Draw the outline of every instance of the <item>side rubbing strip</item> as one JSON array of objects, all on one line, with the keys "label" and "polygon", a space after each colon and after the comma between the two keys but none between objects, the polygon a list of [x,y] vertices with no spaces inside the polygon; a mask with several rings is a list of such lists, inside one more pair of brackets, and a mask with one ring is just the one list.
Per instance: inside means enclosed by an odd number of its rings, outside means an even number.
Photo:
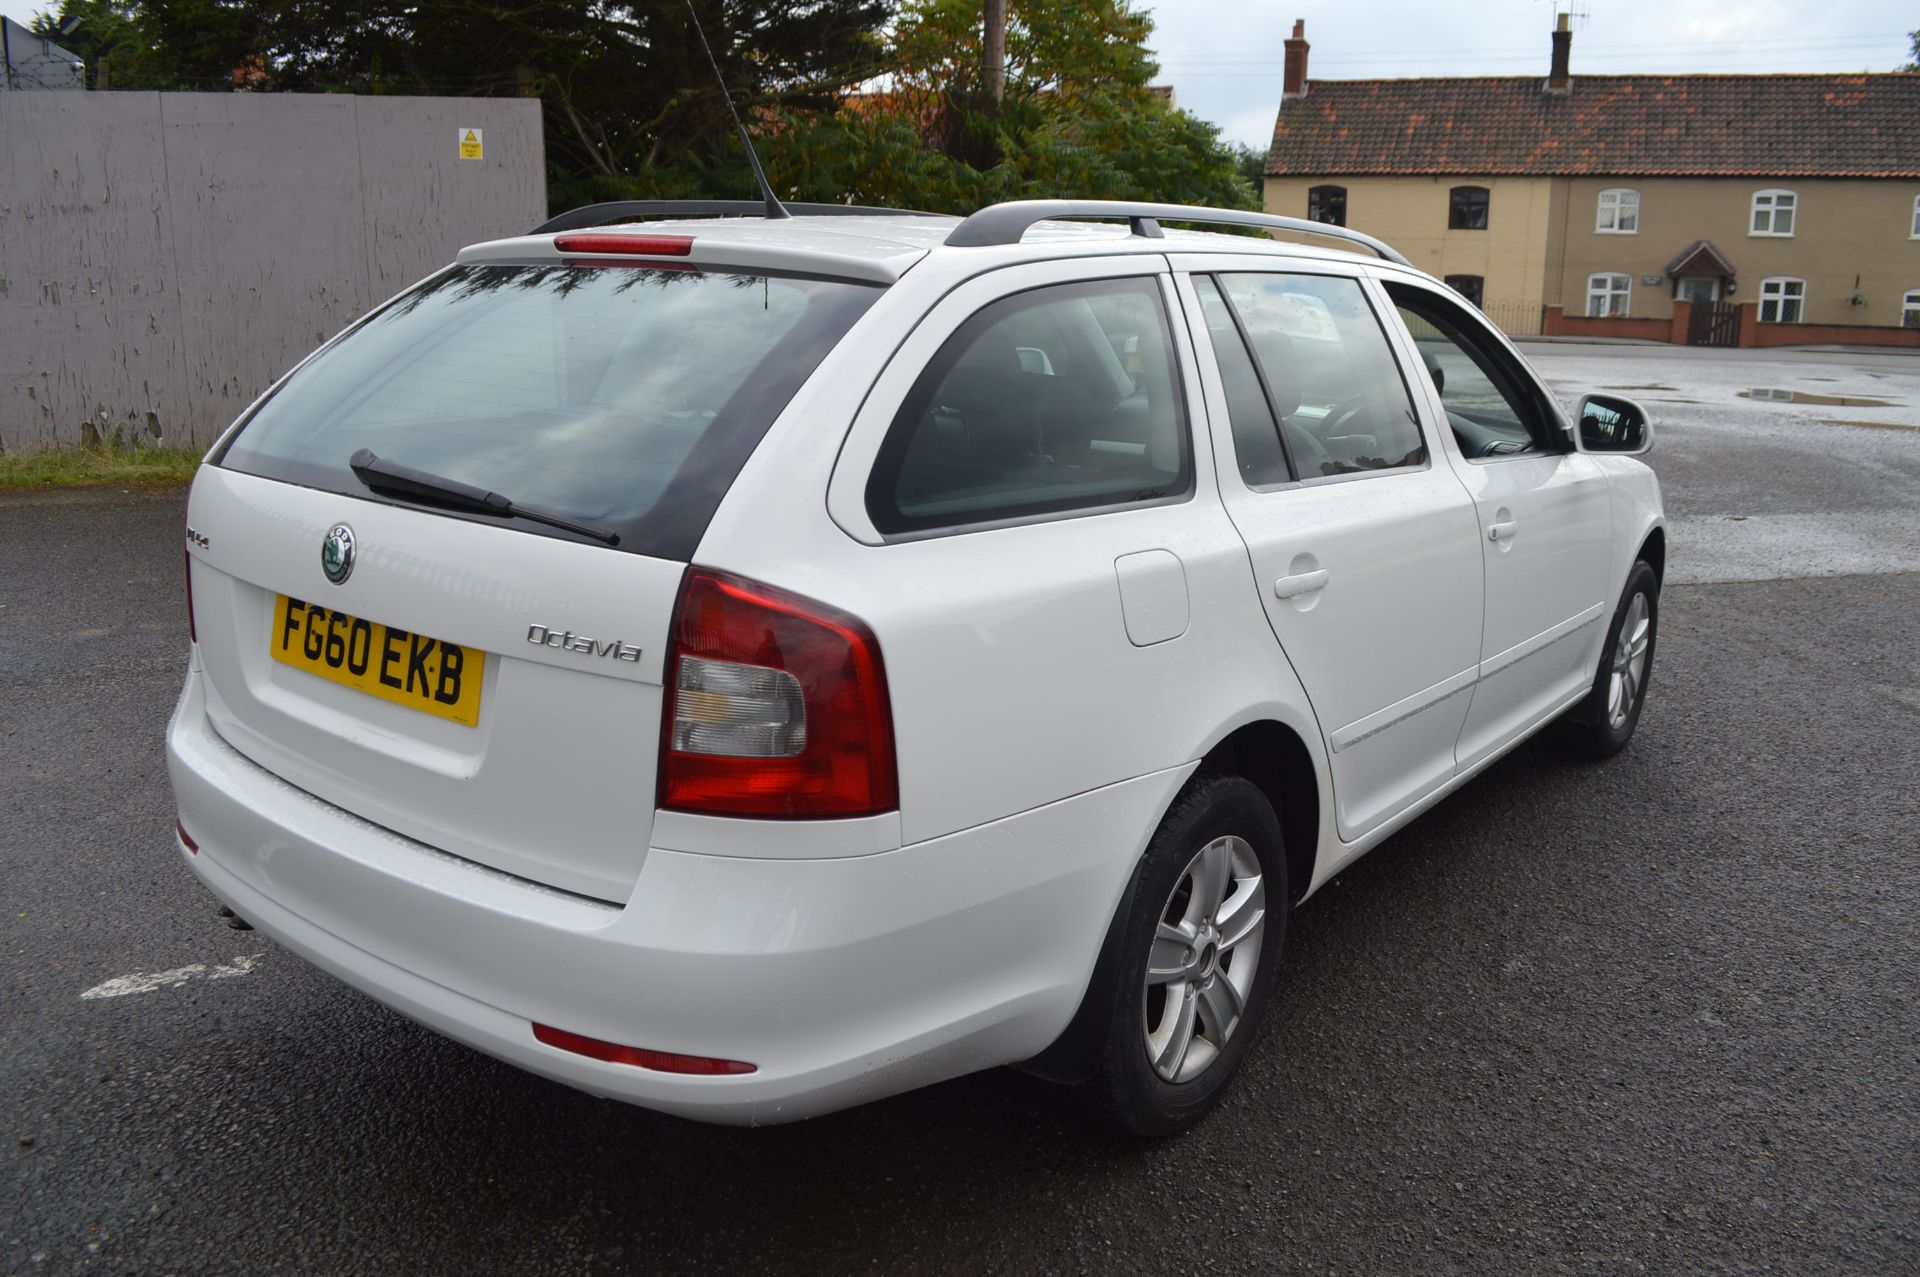
[{"label": "side rubbing strip", "polygon": [[1338,753],[1472,688],[1478,680],[1476,668],[1469,668],[1363,718],[1330,734],[1329,741],[1332,752]]},{"label": "side rubbing strip", "polygon": [[1606,604],[1597,603],[1581,613],[1490,658],[1475,668],[1466,670],[1334,732],[1329,737],[1331,752],[1338,753],[1417,715],[1579,632],[1606,615]]},{"label": "side rubbing strip", "polygon": [[1581,613],[1482,662],[1479,668],[1481,679],[1489,678],[1573,635],[1604,616],[1607,612],[1605,603],[1596,603]]}]

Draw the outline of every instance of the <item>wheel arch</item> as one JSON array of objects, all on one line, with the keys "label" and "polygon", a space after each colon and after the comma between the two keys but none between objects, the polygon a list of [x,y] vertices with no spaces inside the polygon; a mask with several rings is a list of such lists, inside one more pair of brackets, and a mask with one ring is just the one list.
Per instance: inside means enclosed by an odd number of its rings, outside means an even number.
[{"label": "wheel arch", "polygon": [[1665,529],[1657,525],[1647,533],[1635,557],[1649,563],[1653,570],[1657,579],[1663,584],[1666,564],[1666,542]]},{"label": "wheel arch", "polygon": [[[1281,824],[1290,902],[1298,902],[1310,888],[1317,863],[1322,819],[1322,777],[1313,752],[1297,728],[1275,718],[1254,718],[1223,730],[1204,752],[1188,779],[1170,797],[1159,819],[1201,778],[1222,773],[1241,776],[1257,786],[1272,804]],[[1132,867],[1108,928],[1082,999],[1067,1027],[1041,1054],[1017,1065],[1021,1070],[1054,1082],[1078,1083],[1093,1076],[1116,1009],[1097,995],[1112,983],[1112,973],[1118,964],[1124,920],[1131,914],[1138,864]]]},{"label": "wheel arch", "polygon": [[1312,884],[1317,861],[1321,824],[1320,778],[1313,756],[1302,737],[1289,725],[1269,718],[1242,723],[1207,750],[1196,775],[1219,771],[1242,776],[1260,788],[1274,808],[1282,826],[1290,898],[1297,903]]}]

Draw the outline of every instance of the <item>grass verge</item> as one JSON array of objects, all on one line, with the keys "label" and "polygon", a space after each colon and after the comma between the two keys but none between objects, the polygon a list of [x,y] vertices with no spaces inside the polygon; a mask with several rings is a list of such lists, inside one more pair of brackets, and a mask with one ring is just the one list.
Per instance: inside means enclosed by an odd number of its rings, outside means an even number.
[{"label": "grass verge", "polygon": [[183,484],[191,480],[202,456],[201,450],[185,447],[149,446],[135,443],[93,447],[41,448],[19,453],[0,454],[0,492],[100,486],[153,486]]}]

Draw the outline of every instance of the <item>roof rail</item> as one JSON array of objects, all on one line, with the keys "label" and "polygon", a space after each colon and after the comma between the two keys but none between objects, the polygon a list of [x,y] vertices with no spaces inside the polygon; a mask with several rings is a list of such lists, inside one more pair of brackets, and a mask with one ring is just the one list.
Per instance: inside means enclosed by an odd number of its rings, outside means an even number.
[{"label": "roof rail", "polygon": [[[604,225],[628,218],[701,215],[766,217],[768,208],[762,200],[648,200],[602,202],[574,209],[551,218],[533,229],[529,234],[545,234]],[[789,203],[784,206],[795,215],[860,216],[894,215],[917,216],[937,216],[919,211],[866,206],[828,203]]]},{"label": "roof rail", "polygon": [[1279,215],[1195,206],[1092,200],[1033,200],[998,203],[969,215],[945,240],[947,246],[966,247],[1017,244],[1037,221],[1061,218],[1127,218],[1134,236],[1162,239],[1159,221],[1194,222],[1275,229],[1341,240],[1366,248],[1384,260],[1411,267],[1412,263],[1392,247],[1369,235],[1330,224]]}]

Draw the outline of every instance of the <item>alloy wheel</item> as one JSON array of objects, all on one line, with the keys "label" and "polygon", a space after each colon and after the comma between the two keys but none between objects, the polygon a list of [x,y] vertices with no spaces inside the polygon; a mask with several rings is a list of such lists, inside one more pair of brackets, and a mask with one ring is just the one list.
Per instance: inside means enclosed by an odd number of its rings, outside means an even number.
[{"label": "alloy wheel", "polygon": [[1266,916],[1265,883],[1257,853],[1245,839],[1230,834],[1213,840],[1198,851],[1178,878],[1159,915],[1143,988],[1145,1048],[1155,1071],[1167,1082],[1182,1083],[1198,1077],[1216,1060],[1240,1022],[1258,970]]},{"label": "alloy wheel", "polygon": [[1609,727],[1617,731],[1626,724],[1643,687],[1652,626],[1649,603],[1645,593],[1635,593],[1621,627],[1613,655],[1608,693],[1607,711]]}]

